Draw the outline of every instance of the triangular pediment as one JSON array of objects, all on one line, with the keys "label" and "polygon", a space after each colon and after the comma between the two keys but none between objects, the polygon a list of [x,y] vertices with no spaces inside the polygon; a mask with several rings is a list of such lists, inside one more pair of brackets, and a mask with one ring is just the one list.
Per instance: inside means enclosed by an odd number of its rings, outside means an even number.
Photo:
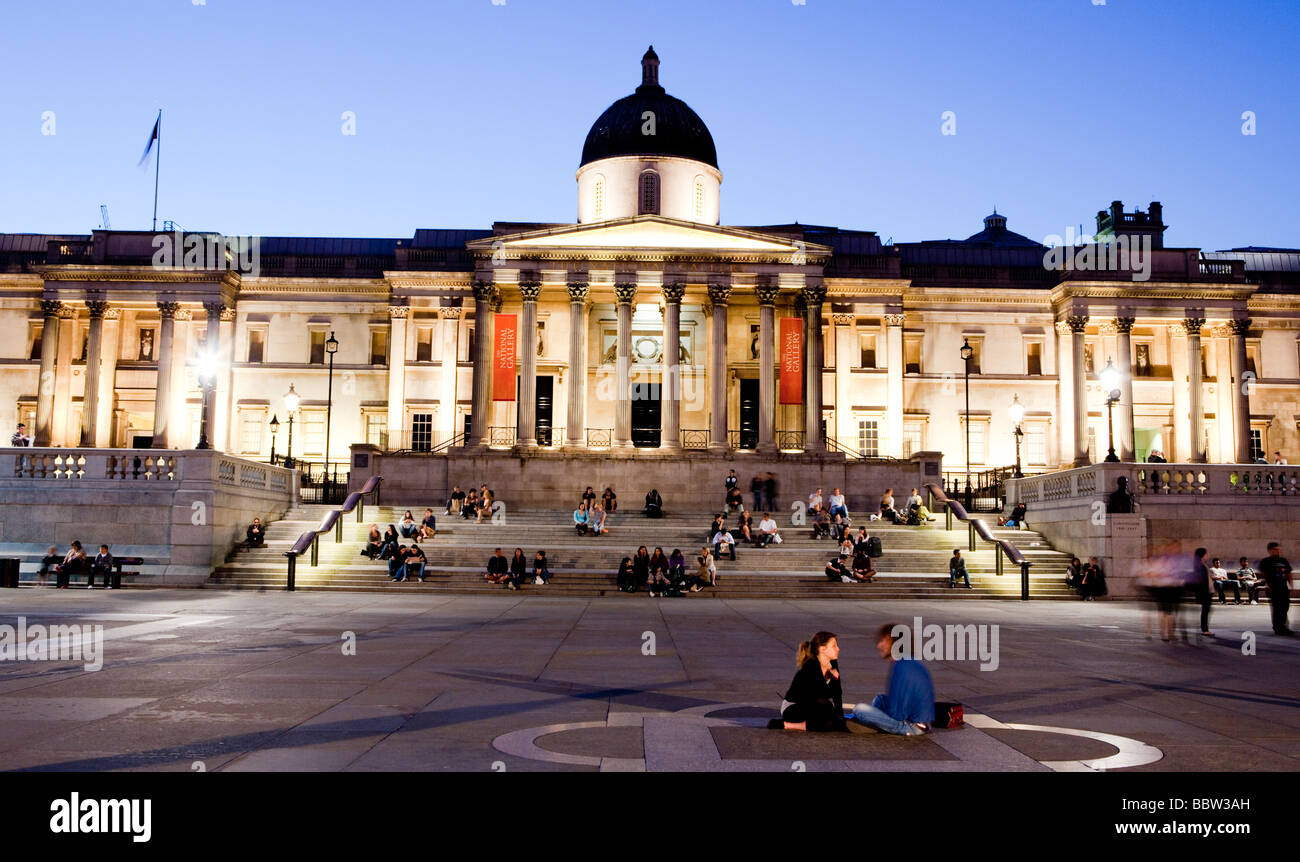
[{"label": "triangular pediment", "polygon": [[588,250],[647,252],[709,253],[749,255],[814,255],[829,254],[831,250],[824,246],[794,241],[789,238],[730,227],[706,225],[658,216],[639,216],[590,224],[563,226],[480,239],[468,243],[469,250],[483,252],[501,250],[523,254],[538,252],[551,254],[568,250],[578,253]]}]

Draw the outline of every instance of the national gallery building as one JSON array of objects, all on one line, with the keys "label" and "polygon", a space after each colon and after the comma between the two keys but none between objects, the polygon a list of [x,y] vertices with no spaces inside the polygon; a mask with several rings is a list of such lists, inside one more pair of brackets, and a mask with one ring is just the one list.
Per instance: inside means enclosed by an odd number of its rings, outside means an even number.
[{"label": "national gallery building", "polygon": [[[461,445],[513,450],[602,450],[627,456],[702,451],[812,452],[902,458],[918,451],[941,451],[948,470],[975,469],[1013,464],[1017,445],[1027,473],[1105,459],[1111,431],[1121,460],[1143,460],[1155,450],[1172,462],[1238,462],[1300,456],[1300,250],[1255,247],[1221,251],[1165,247],[1163,209],[1097,201],[1097,244],[1063,249],[1051,266],[1048,248],[1009,229],[1007,216],[994,213],[967,239],[884,244],[876,231],[807,225],[732,226],[720,224],[722,173],[712,134],[698,115],[662,87],[653,48],[642,58],[640,86],[599,115],[585,138],[576,172],[577,221],[558,224],[499,222],[486,229],[419,229],[406,238],[254,238],[252,260],[221,247],[212,235],[109,231],[80,235],[0,234],[0,423],[24,423],[35,446],[192,449],[204,435],[214,448],[258,460],[291,452],[298,460],[347,462],[349,444],[367,441],[385,451],[431,451]],[[211,240],[219,254],[182,255],[179,248]]]}]

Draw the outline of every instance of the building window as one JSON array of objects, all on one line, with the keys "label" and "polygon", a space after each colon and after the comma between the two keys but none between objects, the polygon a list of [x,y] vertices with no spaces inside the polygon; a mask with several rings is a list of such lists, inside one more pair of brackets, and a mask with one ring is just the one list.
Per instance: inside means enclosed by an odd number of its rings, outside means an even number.
[{"label": "building window", "polygon": [[1134,376],[1141,377],[1149,377],[1154,376],[1154,367],[1152,363],[1152,344],[1147,342],[1134,343]]},{"label": "building window", "polygon": [[42,347],[43,327],[43,323],[38,324],[32,324],[29,330],[29,343],[28,358],[31,360],[39,360]]},{"label": "building window", "polygon": [[240,415],[240,454],[258,455],[262,450],[262,437],[265,424],[265,413],[260,410],[241,410]]},{"label": "building window", "polygon": [[924,437],[925,423],[920,421],[904,422],[903,435],[903,457],[909,457],[919,451],[924,451]]},{"label": "building window", "polygon": [[410,448],[414,451],[428,451],[432,448],[433,434],[433,413],[414,413],[411,417],[411,444]]},{"label": "building window", "polygon": [[704,184],[702,178],[696,177],[694,185],[694,199],[695,219],[698,223],[704,221],[705,199]]},{"label": "building window", "polygon": [[872,369],[877,367],[876,340],[876,335],[872,334],[863,334],[859,336],[860,356],[860,363],[859,367]]},{"label": "building window", "polygon": [[1089,425],[1087,435],[1087,450],[1090,463],[1097,463],[1097,452],[1096,429]]},{"label": "building window", "polygon": [[1038,341],[1031,341],[1026,343],[1026,373],[1029,375],[1039,375],[1043,374],[1042,367],[1043,343]]},{"label": "building window", "polygon": [[1250,457],[1252,462],[1256,462],[1265,457],[1266,450],[1264,436],[1264,428],[1256,426],[1250,429]]},{"label": "building window", "polygon": [[981,465],[986,463],[986,448],[988,424],[986,420],[973,420],[970,425],[970,464],[975,465]]},{"label": "building window", "polygon": [[593,212],[594,220],[604,220],[605,204],[605,181],[603,177],[598,177],[595,182],[593,188]]},{"label": "building window", "polygon": [[[263,362],[266,336],[266,330],[262,328],[249,329],[249,344],[247,361],[251,363],[259,363]],[[150,331],[150,340],[152,343],[152,331]]]},{"label": "building window", "polygon": [[835,367],[835,347],[834,326],[822,327],[821,340],[821,345],[823,352],[823,369],[830,369]]},{"label": "building window", "polygon": [[432,361],[432,352],[433,328],[428,326],[417,327],[417,339],[416,362],[428,362]]},{"label": "building window", "polygon": [[640,175],[639,192],[639,214],[659,214],[659,175],[653,171],[645,171]]},{"label": "building window", "polygon": [[1244,370],[1253,374],[1257,379],[1262,376],[1260,372],[1261,365],[1260,364],[1261,346],[1258,339],[1247,341],[1246,348],[1246,367]]},{"label": "building window", "polygon": [[325,348],[326,334],[325,330],[310,330],[310,354],[309,363],[313,365],[323,365],[325,358]]},{"label": "building window", "polygon": [[859,419],[858,424],[858,450],[864,457],[879,457],[879,434],[878,419]]},{"label": "building window", "polygon": [[387,414],[375,412],[365,414],[365,437],[366,443],[383,449],[387,449]]},{"label": "building window", "polygon": [[324,450],[325,426],[325,410],[302,410],[301,415],[304,442],[303,447],[303,455],[322,455]]},{"label": "building window", "polygon": [[1041,425],[1034,425],[1025,429],[1024,444],[1024,450],[1025,462],[1030,465],[1043,466],[1047,465],[1047,429]]},{"label": "building window", "polygon": [[981,374],[982,346],[983,337],[978,337],[964,336],[964,343],[969,345],[973,350],[969,364],[969,374]]},{"label": "building window", "polygon": [[372,329],[370,336],[370,365],[385,365],[387,362],[387,350],[388,334],[386,331],[378,329]]},{"label": "building window", "polygon": [[920,334],[904,336],[904,369],[906,374],[922,374],[922,338]]},{"label": "building window", "polygon": [[1201,375],[1203,381],[1210,381],[1215,379],[1215,375],[1212,374],[1210,370],[1211,368],[1208,344],[1202,343],[1201,348]]}]

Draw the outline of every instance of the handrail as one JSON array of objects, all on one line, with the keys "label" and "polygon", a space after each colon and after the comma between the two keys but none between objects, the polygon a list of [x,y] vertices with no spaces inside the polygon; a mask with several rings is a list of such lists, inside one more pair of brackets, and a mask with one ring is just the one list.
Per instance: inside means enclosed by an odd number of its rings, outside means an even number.
[{"label": "handrail", "polygon": [[358,523],[363,522],[364,504],[364,497],[374,494],[374,505],[379,505],[379,489],[383,480],[383,476],[371,476],[362,488],[348,495],[342,507],[332,510],[326,514],[318,528],[303,532],[295,543],[285,554],[288,563],[286,590],[295,591],[297,557],[311,549],[311,566],[316,566],[318,562],[318,539],[319,535],[333,529],[335,533],[335,544],[342,542],[342,516],[356,509]]},{"label": "handrail", "polygon": [[968,524],[970,531],[969,550],[975,551],[975,537],[977,536],[995,545],[995,554],[996,574],[1000,577],[1003,573],[1002,557],[998,549],[1014,564],[1019,565],[1021,569],[1021,598],[1025,601],[1029,600],[1029,568],[1031,564],[1010,540],[995,537],[990,529],[982,519],[972,517],[960,502],[948,498],[941,487],[933,483],[923,483],[934,501],[944,505],[948,516],[947,528],[951,530],[951,517],[955,516]]}]

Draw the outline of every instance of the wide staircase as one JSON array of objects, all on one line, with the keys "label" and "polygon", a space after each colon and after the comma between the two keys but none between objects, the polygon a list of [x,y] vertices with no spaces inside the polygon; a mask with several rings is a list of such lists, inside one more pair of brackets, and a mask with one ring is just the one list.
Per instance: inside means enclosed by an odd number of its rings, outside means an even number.
[{"label": "wide staircase", "polygon": [[[306,590],[502,593],[504,588],[483,580],[487,560],[498,545],[508,557],[520,546],[530,561],[538,549],[545,549],[554,579],[545,587],[526,582],[524,592],[546,596],[585,596],[620,595],[614,580],[621,558],[645,543],[651,552],[659,545],[667,555],[678,547],[691,563],[704,543],[710,515],[669,515],[654,521],[636,512],[611,516],[609,535],[583,538],[572,529],[568,511],[508,511],[503,523],[477,523],[436,511],[438,536],[422,545],[429,562],[424,583],[389,581],[386,563],[360,556],[371,523],[396,524],[405,508],[367,506],[363,524],[350,514],[343,520],[343,541],[335,544],[333,531],[319,536],[318,566],[311,566],[309,553],[298,559],[295,588]],[[1005,575],[996,577],[993,546],[980,541],[978,550],[969,552],[966,525],[956,520],[950,532],[940,520],[917,528],[866,522],[869,534],[880,536],[884,555],[875,561],[879,575],[869,584],[832,583],[822,574],[827,561],[838,554],[832,540],[812,540],[806,527],[783,526],[780,531],[784,543],[761,549],[741,546],[736,561],[718,560],[718,585],[691,596],[738,598],[1019,598],[1021,589],[1019,568],[1005,561]],[[268,526],[265,548],[238,551],[216,570],[205,586],[226,589],[285,589],[287,568],[285,553],[303,532],[318,526],[330,507],[303,504]],[[1009,538],[1031,563],[1029,592],[1034,599],[1076,598],[1063,582],[1068,556],[1053,550],[1037,532],[994,529],[998,538]],[[973,589],[947,587],[947,567],[953,548],[962,548]],[[854,528],[864,523],[855,517]]]}]

